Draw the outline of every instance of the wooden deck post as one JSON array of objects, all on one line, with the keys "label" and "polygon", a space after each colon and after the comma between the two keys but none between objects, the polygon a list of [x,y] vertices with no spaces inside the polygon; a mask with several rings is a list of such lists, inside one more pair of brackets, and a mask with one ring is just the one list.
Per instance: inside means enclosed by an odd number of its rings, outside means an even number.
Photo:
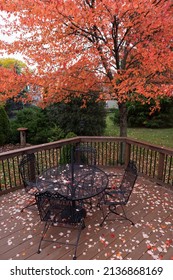
[{"label": "wooden deck post", "polygon": [[17,129],[20,133],[20,145],[22,146],[26,146],[26,132],[28,129],[29,128],[25,128],[22,127]]}]

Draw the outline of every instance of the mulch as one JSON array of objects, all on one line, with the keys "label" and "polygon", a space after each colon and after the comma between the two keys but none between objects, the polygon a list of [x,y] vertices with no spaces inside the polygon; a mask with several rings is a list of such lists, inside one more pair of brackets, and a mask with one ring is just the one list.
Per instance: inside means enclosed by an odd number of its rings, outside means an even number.
[{"label": "mulch", "polygon": [[[3,146],[0,146],[0,153],[6,152],[12,150],[23,148],[23,145],[22,147],[19,143],[17,144],[13,145],[15,144],[7,144]],[[29,146],[31,144],[26,144],[26,146]]]}]

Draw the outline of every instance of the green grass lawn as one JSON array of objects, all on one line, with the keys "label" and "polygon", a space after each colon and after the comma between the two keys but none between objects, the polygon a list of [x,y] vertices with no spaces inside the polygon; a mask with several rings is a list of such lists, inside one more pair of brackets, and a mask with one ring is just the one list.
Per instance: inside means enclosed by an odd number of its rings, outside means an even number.
[{"label": "green grass lawn", "polygon": [[[157,145],[173,148],[173,128],[163,129],[158,129],[140,128],[128,128],[128,137],[147,142]],[[113,115],[109,113],[107,116],[106,120],[107,124],[104,135],[107,136],[119,136],[119,127],[112,122],[111,115]]]}]

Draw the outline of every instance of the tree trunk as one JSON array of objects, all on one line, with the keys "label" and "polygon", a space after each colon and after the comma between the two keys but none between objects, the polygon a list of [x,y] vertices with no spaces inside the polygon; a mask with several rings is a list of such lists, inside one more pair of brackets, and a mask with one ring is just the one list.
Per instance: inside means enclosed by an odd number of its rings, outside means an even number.
[{"label": "tree trunk", "polygon": [[127,137],[127,110],[126,103],[119,103],[118,106],[119,106],[120,120],[120,137]]},{"label": "tree trunk", "polygon": [[[127,110],[126,103],[120,103],[117,105],[119,105],[120,121],[120,137],[127,137]],[[120,151],[119,162],[120,164],[124,164],[125,160],[125,143],[123,142],[121,142],[120,147]]]}]

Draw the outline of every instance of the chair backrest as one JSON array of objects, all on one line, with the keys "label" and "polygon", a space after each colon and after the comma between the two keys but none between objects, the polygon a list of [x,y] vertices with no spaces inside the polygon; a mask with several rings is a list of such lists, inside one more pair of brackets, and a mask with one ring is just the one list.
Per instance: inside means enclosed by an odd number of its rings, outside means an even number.
[{"label": "chair backrest", "polygon": [[61,210],[61,204],[59,203],[62,197],[61,197],[57,194],[52,195],[51,193],[47,191],[42,191],[44,192],[39,192],[35,194],[35,198],[41,221],[46,221],[51,220],[53,221],[55,217],[55,207],[56,209],[57,215]]},{"label": "chair backrest", "polygon": [[70,201],[61,196],[57,193],[53,193],[48,191],[42,191],[44,192],[39,192],[35,194],[36,203],[38,208],[39,213],[41,221],[51,221],[52,223],[73,224],[78,223],[85,217],[85,213],[83,213],[83,209],[75,207],[75,208],[72,206]]},{"label": "chair backrest", "polygon": [[124,200],[125,205],[128,201],[134,186],[138,175],[137,173],[137,169],[136,165],[134,161],[129,161],[129,162],[126,168],[120,185],[120,189],[122,192]]},{"label": "chair backrest", "polygon": [[39,174],[36,159],[34,154],[24,154],[22,158],[19,165],[19,169],[20,173],[24,186],[27,192],[28,191],[33,187],[33,186],[36,182],[36,179]]},{"label": "chair backrest", "polygon": [[72,155],[72,163],[81,164],[92,165],[96,165],[96,158],[97,154],[96,153],[96,149],[94,147],[86,145],[80,145],[73,150]]}]

